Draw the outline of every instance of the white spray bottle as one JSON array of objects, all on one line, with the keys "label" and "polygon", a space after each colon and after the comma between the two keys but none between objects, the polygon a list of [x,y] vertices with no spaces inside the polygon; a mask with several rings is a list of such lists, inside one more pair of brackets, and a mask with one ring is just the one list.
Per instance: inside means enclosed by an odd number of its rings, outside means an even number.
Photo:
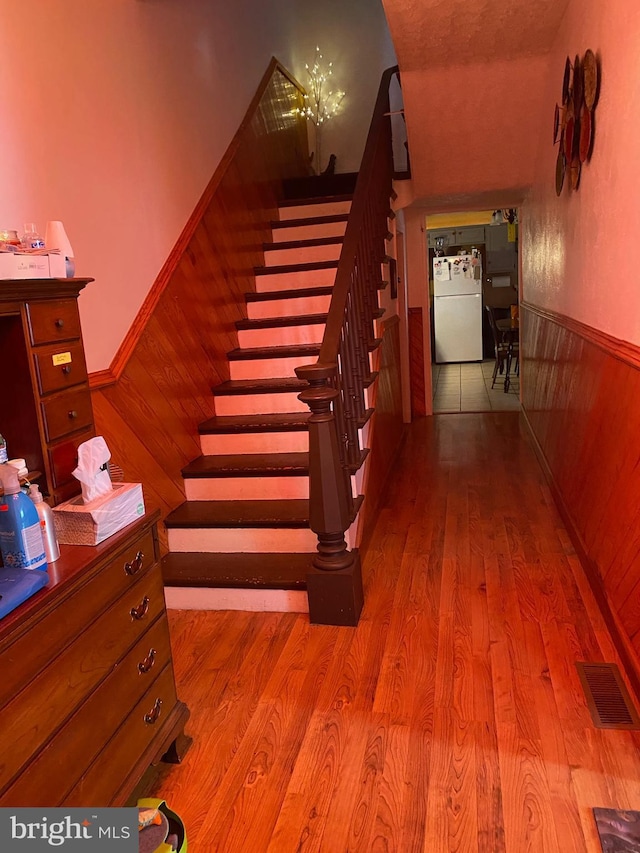
[{"label": "white spray bottle", "polygon": [[39,517],[44,543],[47,562],[51,563],[57,560],[61,554],[55,532],[55,526],[53,512],[50,506],[45,502],[37,484],[30,484],[29,497],[33,502]]}]

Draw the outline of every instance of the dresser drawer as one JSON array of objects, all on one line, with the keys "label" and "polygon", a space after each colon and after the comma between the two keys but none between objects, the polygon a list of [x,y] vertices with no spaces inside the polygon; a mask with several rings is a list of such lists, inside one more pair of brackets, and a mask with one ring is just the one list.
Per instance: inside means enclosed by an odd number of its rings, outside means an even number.
[{"label": "dresser drawer", "polygon": [[[0,709],[41,672],[50,661],[55,666],[57,657],[65,647],[86,630],[99,616],[106,607],[133,586],[136,579],[144,574],[156,561],[155,546],[152,529],[148,529],[127,547],[118,551],[94,577],[33,626],[30,631],[22,635],[2,652],[2,677],[0,681]],[[160,578],[160,568],[156,564],[152,573]]]},{"label": "dresser drawer", "polygon": [[0,756],[0,790],[9,783],[20,769],[49,739],[54,732],[67,720],[114,668],[120,659],[142,636],[153,621],[164,612],[164,592],[159,569],[145,575],[96,620],[69,646],[27,687],[0,711],[0,729],[3,734],[4,744]]},{"label": "dresser drawer", "polygon": [[[171,660],[170,640],[166,615],[162,615],[146,632],[118,666],[99,686],[53,738],[35,757],[12,785],[0,795],[0,806],[57,806],[126,718],[130,708],[136,704]],[[57,780],[53,787],[51,779]]]},{"label": "dresser drawer", "polygon": [[94,430],[91,429],[48,448],[48,452],[53,486],[58,488],[73,479],[74,480],[72,473],[77,466],[78,460],[77,450],[79,445],[94,436]]},{"label": "dresser drawer", "polygon": [[41,400],[41,407],[46,440],[52,442],[68,434],[92,426],[93,422],[93,415],[90,394],[87,386],[81,386],[77,390],[73,390],[52,398]]},{"label": "dresser drawer", "polygon": [[44,395],[86,382],[87,373],[82,342],[72,342],[63,347],[49,347],[34,352],[34,360],[39,392]]},{"label": "dresser drawer", "polygon": [[31,343],[35,345],[59,341],[76,339],[81,337],[81,328],[76,299],[63,299],[27,303],[26,307]]},{"label": "dresser drawer", "polygon": [[119,790],[139,760],[170,716],[177,703],[172,666],[168,666],[136,705],[120,728],[85,774],[63,801],[64,806],[81,806],[89,803],[108,807],[114,799],[114,792]]}]

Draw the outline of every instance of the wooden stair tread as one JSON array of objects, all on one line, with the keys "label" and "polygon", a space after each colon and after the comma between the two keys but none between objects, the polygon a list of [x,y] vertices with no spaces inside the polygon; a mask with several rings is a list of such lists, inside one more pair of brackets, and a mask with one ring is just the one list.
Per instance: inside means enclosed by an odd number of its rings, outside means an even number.
[{"label": "wooden stair tread", "polygon": [[254,267],[254,273],[256,276],[277,274],[282,274],[306,271],[315,271],[329,269],[337,269],[338,263],[336,259],[329,261],[320,261],[291,264],[268,266],[258,266]]},{"label": "wooden stair tread", "polygon": [[215,416],[200,424],[198,430],[201,435],[212,434],[230,434],[264,432],[307,431],[308,427],[309,411],[299,413],[285,413],[250,415]]},{"label": "wooden stair tread", "polygon": [[339,194],[329,195],[307,195],[294,198],[284,198],[277,203],[280,208],[303,206],[307,206],[317,204],[328,204],[344,202],[351,202],[353,197],[352,192]]},{"label": "wooden stair tread", "polygon": [[306,589],[306,575],[312,567],[313,553],[231,553],[173,552],[164,556],[161,563],[164,585],[170,586],[220,587],[226,588]]},{"label": "wooden stair tread", "polygon": [[333,291],[333,285],[325,285],[306,288],[288,289],[274,291],[245,293],[245,299],[246,303],[264,302],[282,299],[297,298],[304,298],[308,297],[330,295]]},{"label": "wooden stair tread", "polygon": [[343,172],[325,173],[300,176],[283,179],[282,194],[285,199],[295,199],[315,197],[324,199],[338,195],[348,193],[350,198],[354,191],[357,183],[358,172],[351,172]]},{"label": "wooden stair tread", "polygon": [[[184,478],[244,477],[267,476],[309,476],[309,452],[276,452],[274,453],[246,454],[220,454],[199,456],[182,469],[181,473]],[[351,473],[355,473],[363,464],[370,451],[368,448],[362,448],[357,463],[349,466]]]},{"label": "wooden stair tread", "polygon": [[277,230],[291,228],[296,228],[302,226],[311,225],[334,224],[334,223],[347,222],[349,217],[347,212],[342,214],[330,214],[313,217],[305,217],[287,220],[275,220],[271,221],[270,226],[272,230]]},{"label": "wooden stair tread", "polygon": [[305,499],[278,499],[274,500],[199,501],[186,501],[170,513],[165,519],[165,525],[169,528],[227,528],[231,527],[244,528],[309,528],[309,501]]},{"label": "wooden stair tread", "polygon": [[203,455],[198,457],[182,469],[182,477],[187,478],[232,477],[248,477],[264,475],[293,476],[308,476],[309,470],[309,456],[307,452],[290,452],[288,453],[239,454]]},{"label": "wooden stair tread", "polygon": [[[296,528],[308,529],[309,525],[309,500],[294,498],[282,498],[277,500],[211,501],[186,501],[168,514],[164,521],[166,527],[197,528],[255,527]],[[362,494],[353,500],[352,522],[356,517],[364,499]]]},{"label": "wooden stair tread", "polygon": [[213,388],[213,394],[220,396],[226,396],[248,394],[258,394],[285,393],[298,391],[302,391],[309,387],[306,381],[293,378],[276,378],[274,379],[236,380],[228,380]]},{"label": "wooden stair tread", "polygon": [[268,347],[237,348],[227,353],[228,360],[233,361],[237,361],[267,358],[280,358],[314,356],[319,355],[320,349],[320,344],[302,344],[298,345],[288,345]]},{"label": "wooden stair tread", "polygon": [[327,313],[319,313],[317,314],[297,315],[289,317],[263,318],[257,319],[245,319],[236,321],[235,325],[238,331],[257,329],[313,325],[326,323]]},{"label": "wooden stair tread", "polygon": [[[311,248],[332,245],[338,245],[344,242],[343,236],[333,236],[331,237],[324,237],[303,239],[288,241],[275,241],[263,243],[263,250],[266,251]],[[309,223],[305,219],[305,224]]]}]

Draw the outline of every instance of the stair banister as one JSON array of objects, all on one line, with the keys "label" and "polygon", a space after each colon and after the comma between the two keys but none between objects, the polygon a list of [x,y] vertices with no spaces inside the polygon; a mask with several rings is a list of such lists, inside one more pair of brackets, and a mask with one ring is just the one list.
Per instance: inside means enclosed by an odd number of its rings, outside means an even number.
[{"label": "stair banister", "polygon": [[369,362],[369,353],[375,346],[374,321],[379,315],[377,294],[381,284],[381,266],[385,258],[385,238],[388,232],[389,201],[392,194],[393,162],[389,100],[389,86],[398,69],[396,65],[386,70],[382,77],[353,198],[320,351],[317,363],[296,368],[296,376],[309,382],[311,386],[298,396],[311,410],[309,425],[310,527],[318,537],[318,551],[313,560],[314,568],[307,577],[310,618],[314,623],[356,625],[363,605],[360,559],[357,551],[348,551],[345,534],[355,516],[356,508],[351,486],[351,471],[357,468],[361,460],[359,430],[366,420],[365,390],[374,379]]}]

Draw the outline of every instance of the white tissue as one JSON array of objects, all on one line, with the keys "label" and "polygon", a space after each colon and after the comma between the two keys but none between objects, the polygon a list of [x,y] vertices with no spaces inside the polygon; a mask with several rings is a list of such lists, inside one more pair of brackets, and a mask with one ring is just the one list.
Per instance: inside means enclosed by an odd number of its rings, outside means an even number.
[{"label": "white tissue", "polygon": [[112,490],[112,485],[108,469],[108,462],[111,455],[105,440],[102,436],[97,436],[79,445],[78,450],[78,467],[71,473],[80,481],[82,490],[82,499],[85,504],[102,495],[106,494]]}]

